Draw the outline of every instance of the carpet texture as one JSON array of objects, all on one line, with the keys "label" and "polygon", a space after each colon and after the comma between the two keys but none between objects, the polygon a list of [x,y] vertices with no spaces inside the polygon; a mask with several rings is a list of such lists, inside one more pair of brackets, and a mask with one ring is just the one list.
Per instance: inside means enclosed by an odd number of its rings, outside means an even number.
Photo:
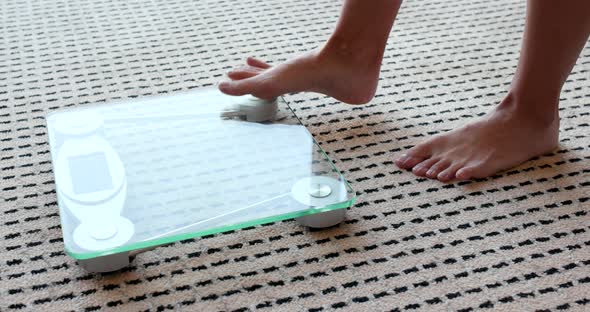
[{"label": "carpet texture", "polygon": [[185,241],[140,254],[129,268],[116,274],[87,274],[64,252],[44,118],[45,114],[60,108],[213,86],[249,55],[276,63],[321,45],[332,30],[340,11],[341,1],[281,0],[250,1],[110,0],[0,0],[0,311],[320,311],[339,310],[362,311],[470,311],[490,309],[504,311],[581,311],[590,309],[590,80],[590,50],[585,48],[561,95],[561,138],[560,149],[485,180],[445,184],[417,177],[392,165],[393,157],[430,136],[456,127],[482,115],[504,97],[516,65],[524,22],[525,1],[405,1],[393,30],[384,58],[378,95],[368,106],[350,106],[318,94],[299,94],[286,97],[303,121],[342,170],[362,198],[350,209],[345,223],[324,231],[311,231],[291,221]]}]

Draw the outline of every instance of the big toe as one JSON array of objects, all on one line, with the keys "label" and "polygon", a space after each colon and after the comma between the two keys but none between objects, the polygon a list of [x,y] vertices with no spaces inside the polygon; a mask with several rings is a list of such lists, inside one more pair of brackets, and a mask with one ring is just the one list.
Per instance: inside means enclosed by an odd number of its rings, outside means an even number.
[{"label": "big toe", "polygon": [[218,88],[222,92],[229,95],[239,96],[249,94],[253,95],[260,98],[270,99],[281,95],[274,91],[274,89],[262,80],[258,79],[262,75],[258,75],[258,76],[241,80],[225,81],[219,84]]},{"label": "big toe", "polygon": [[400,156],[395,162],[397,166],[403,169],[410,169],[414,167],[430,157],[431,153],[430,146],[428,142],[425,144],[420,144],[411,148],[408,152]]},{"label": "big toe", "polygon": [[218,86],[219,90],[224,93],[230,95],[238,96],[247,94],[249,93],[249,89],[251,89],[251,85],[248,80],[249,79],[243,79],[245,80],[233,81],[227,81],[221,82]]},{"label": "big toe", "polygon": [[457,179],[462,180],[467,180],[478,177],[480,174],[478,173],[482,170],[477,166],[469,166],[458,169],[455,175]]}]

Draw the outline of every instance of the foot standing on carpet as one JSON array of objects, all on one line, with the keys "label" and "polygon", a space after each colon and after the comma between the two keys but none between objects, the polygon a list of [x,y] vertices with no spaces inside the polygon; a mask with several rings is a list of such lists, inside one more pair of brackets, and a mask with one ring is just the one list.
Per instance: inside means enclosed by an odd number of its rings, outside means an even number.
[{"label": "foot standing on carpet", "polygon": [[[557,147],[559,134],[559,119],[558,108],[561,89],[590,35],[590,0],[553,1],[528,0],[524,34],[519,62],[508,95],[484,117],[461,128],[436,136],[414,147],[395,161],[400,168],[411,169],[414,174],[444,181],[455,179],[463,180],[486,177],[520,164],[535,156],[549,152]],[[264,98],[271,98],[287,93],[309,91],[325,94],[346,103],[361,104],[369,102],[375,94],[383,55],[388,37],[402,0],[346,0],[335,31],[323,47],[273,67],[257,59],[248,58],[246,66],[231,71],[228,75],[231,81],[221,83],[219,87],[222,92],[232,95],[252,94]]]}]

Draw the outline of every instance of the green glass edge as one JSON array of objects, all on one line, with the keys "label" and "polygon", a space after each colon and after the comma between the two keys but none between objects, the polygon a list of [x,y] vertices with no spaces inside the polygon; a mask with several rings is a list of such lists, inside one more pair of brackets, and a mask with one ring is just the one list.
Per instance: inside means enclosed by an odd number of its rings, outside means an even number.
[{"label": "green glass edge", "polygon": [[[333,172],[337,172],[345,183],[345,185],[349,191],[354,193],[353,189],[342,173],[336,166],[321,146],[316,140],[314,136],[306,128],[307,131],[311,137],[314,143],[320,150],[326,161],[330,163]],[[300,125],[304,126],[301,120],[293,110],[285,99],[281,96],[278,99],[285,103],[285,104],[292,114],[297,120]],[[354,196],[356,197],[356,192]]]},{"label": "green glass edge", "polygon": [[107,255],[147,248],[157,247],[157,246],[175,242],[208,235],[221,233],[244,228],[246,227],[259,225],[286,220],[293,219],[309,215],[340,209],[345,209],[352,206],[355,202],[358,196],[354,195],[350,200],[325,207],[317,209],[314,208],[290,213],[262,218],[222,227],[210,229],[205,231],[185,233],[154,240],[144,241],[116,248],[106,251],[102,251],[82,254],[73,252],[69,250],[65,247],[66,253],[75,259],[82,260],[94,258]]},{"label": "green glass edge", "polygon": [[[312,134],[308,131],[315,145],[317,146],[324,157],[325,161],[329,162],[333,172],[338,173],[345,184],[348,193],[353,197],[346,201],[320,208],[312,208],[304,210],[248,221],[241,223],[220,227],[198,232],[185,233],[153,240],[139,242],[119,247],[104,251],[85,253],[77,253],[70,250],[65,245],[65,250],[68,255],[75,259],[80,260],[90,259],[102,256],[124,252],[128,252],[136,250],[155,247],[166,244],[198,237],[226,232],[243,228],[291,219],[333,210],[349,208],[356,202],[357,197],[356,193],[335,165],[327,154],[314,138]],[[300,125],[304,125],[283,97],[277,98],[284,103],[297,120]]]}]

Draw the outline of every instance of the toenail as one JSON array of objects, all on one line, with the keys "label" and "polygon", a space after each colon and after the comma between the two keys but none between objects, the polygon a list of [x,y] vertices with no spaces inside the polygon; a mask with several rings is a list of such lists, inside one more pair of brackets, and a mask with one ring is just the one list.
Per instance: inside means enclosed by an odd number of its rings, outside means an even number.
[{"label": "toenail", "polygon": [[419,167],[414,167],[414,172],[421,172],[427,169],[421,166],[417,166]]}]

